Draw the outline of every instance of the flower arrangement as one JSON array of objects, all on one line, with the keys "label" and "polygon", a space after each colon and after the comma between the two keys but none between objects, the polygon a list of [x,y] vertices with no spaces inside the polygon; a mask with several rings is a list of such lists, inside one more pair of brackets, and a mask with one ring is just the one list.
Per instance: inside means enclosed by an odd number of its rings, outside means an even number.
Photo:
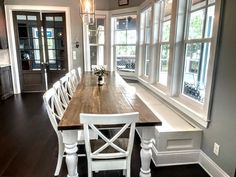
[{"label": "flower arrangement", "polygon": [[97,76],[103,76],[106,72],[105,68],[103,66],[99,66],[99,67],[94,68],[94,74]]},{"label": "flower arrangement", "polygon": [[100,85],[100,86],[104,84],[104,74],[106,74],[106,70],[105,70],[104,66],[98,66],[94,68],[93,71],[96,76],[98,76],[98,85]]}]

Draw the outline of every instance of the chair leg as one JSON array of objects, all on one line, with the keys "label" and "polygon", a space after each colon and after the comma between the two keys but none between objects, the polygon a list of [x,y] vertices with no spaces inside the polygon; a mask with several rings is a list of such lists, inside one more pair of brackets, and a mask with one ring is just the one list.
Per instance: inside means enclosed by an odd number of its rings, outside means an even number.
[{"label": "chair leg", "polygon": [[63,142],[58,139],[58,153],[57,162],[56,169],[54,175],[55,176],[59,176],[60,171],[62,163],[64,152],[64,146]]},{"label": "chair leg", "polygon": [[90,159],[87,158],[88,168],[88,177],[93,177],[93,176],[92,165],[91,167],[92,164],[90,160]]},{"label": "chair leg", "polygon": [[125,169],[123,169],[123,176],[126,176],[127,174],[127,170]]},{"label": "chair leg", "polygon": [[131,159],[129,159],[128,158],[127,163],[126,169],[127,167],[126,172],[126,177],[130,177],[131,175]]}]

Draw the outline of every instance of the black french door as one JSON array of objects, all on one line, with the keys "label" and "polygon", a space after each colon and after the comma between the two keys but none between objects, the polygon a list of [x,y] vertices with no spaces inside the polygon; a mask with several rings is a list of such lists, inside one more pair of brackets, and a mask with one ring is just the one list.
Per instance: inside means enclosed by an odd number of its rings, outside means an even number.
[{"label": "black french door", "polygon": [[[13,12],[14,24],[15,29],[16,47],[17,52],[18,64],[21,87],[22,92],[45,91],[49,87],[51,87],[53,83],[65,74],[68,70],[67,49],[66,42],[65,13],[44,13],[40,14],[39,12],[20,12]],[[42,17],[42,20],[39,18]]]}]

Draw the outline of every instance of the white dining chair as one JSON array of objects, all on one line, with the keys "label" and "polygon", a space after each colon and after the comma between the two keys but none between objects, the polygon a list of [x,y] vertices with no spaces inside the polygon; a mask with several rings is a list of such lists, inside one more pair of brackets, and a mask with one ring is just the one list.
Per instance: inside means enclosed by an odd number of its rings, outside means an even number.
[{"label": "white dining chair", "polygon": [[72,92],[73,94],[76,88],[76,86],[73,80],[73,77],[71,72],[67,72],[69,73],[66,73],[66,75],[68,78],[68,85],[69,87]]},{"label": "white dining chair", "polygon": [[[93,171],[98,172],[96,171],[115,170],[123,170],[124,174],[126,174],[126,177],[130,177],[131,169],[131,155],[133,147],[135,128],[135,124],[139,118],[139,113],[135,112],[134,113],[114,114],[88,114],[80,113],[80,120],[83,125],[86,151],[88,164],[88,177],[93,177]],[[101,125],[108,129],[111,125],[114,129],[114,126],[120,127],[118,132],[112,137],[108,137],[98,128],[102,126]],[[90,140],[90,129],[97,133],[99,137],[97,140]],[[120,136],[129,129],[129,138],[121,138]]]},{"label": "white dining chair", "polygon": [[[58,176],[61,168],[62,162],[64,156],[65,150],[62,137],[62,132],[58,130],[58,123],[61,119],[65,111],[60,101],[55,89],[53,87],[45,92],[43,96],[44,104],[46,108],[49,119],[54,130],[57,135],[58,143],[58,153],[56,169],[55,168],[54,176]],[[78,144],[84,144],[84,135],[83,130],[78,130],[78,138],[77,140]],[[91,130],[90,129],[91,139],[97,139],[98,137],[98,135],[96,133]],[[85,156],[85,154],[78,154],[78,156]]]},{"label": "white dining chair", "polygon": [[74,88],[75,86],[75,90],[78,85],[79,83],[77,72],[76,69],[73,69],[70,71],[71,75],[71,79],[73,86]]},{"label": "white dining chair", "polygon": [[61,81],[58,81],[53,84],[53,88],[54,88],[56,92],[58,97],[61,104],[64,109],[64,111],[67,107],[69,103],[69,98],[66,92],[64,91]]},{"label": "white dining chair", "polygon": [[58,153],[56,169],[54,173],[55,176],[58,176],[61,168],[64,152],[64,145],[62,139],[62,133],[57,129],[59,120],[62,118],[63,113],[63,109],[60,104],[56,92],[54,88],[51,88],[45,92],[43,96],[44,104],[46,108],[48,115],[50,121],[53,128],[57,135],[58,143]]},{"label": "white dining chair", "polygon": [[73,95],[73,91],[71,83],[69,81],[69,77],[70,76],[66,75],[62,77],[61,76],[60,81],[62,85],[62,89],[65,94],[68,98],[70,100],[71,99]]}]

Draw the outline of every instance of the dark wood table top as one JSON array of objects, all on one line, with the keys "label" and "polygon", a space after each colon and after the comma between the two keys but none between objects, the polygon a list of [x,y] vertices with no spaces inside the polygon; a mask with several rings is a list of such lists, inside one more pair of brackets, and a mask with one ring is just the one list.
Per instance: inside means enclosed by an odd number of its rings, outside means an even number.
[{"label": "dark wood table top", "polygon": [[105,82],[103,86],[97,86],[97,77],[91,72],[84,72],[81,81],[78,86],[59,124],[58,129],[63,130],[82,129],[82,125],[80,122],[80,113],[108,114],[121,113],[136,112],[140,113],[139,121],[135,126],[150,126],[161,125],[161,122],[147,106],[143,102],[136,94],[134,89],[125,82],[117,72],[109,72],[105,76]]}]

